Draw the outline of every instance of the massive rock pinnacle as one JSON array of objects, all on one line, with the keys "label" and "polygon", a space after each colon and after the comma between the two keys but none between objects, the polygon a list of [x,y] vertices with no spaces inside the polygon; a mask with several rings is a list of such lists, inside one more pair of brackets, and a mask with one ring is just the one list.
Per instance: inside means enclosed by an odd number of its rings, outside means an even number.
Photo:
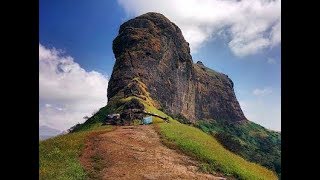
[{"label": "massive rock pinnacle", "polygon": [[[236,98],[233,87],[233,82],[229,79],[227,75],[217,72],[206,67],[201,62],[193,63],[192,57],[190,53],[189,43],[185,40],[179,27],[161,14],[157,13],[147,13],[123,23],[120,27],[118,36],[113,40],[113,50],[116,60],[108,87],[108,98],[110,102],[118,98],[124,98],[130,96],[147,96],[151,98],[156,102],[154,106],[170,114],[177,115],[181,115],[193,122],[200,120],[225,120],[233,122],[247,121]],[[145,86],[141,88],[141,83]]]}]

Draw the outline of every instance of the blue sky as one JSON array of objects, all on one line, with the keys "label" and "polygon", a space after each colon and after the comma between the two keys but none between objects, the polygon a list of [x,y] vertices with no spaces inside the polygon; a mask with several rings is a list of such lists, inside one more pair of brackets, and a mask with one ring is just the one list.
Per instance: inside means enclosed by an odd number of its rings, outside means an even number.
[{"label": "blue sky", "polygon": [[[53,1],[45,0],[40,0],[39,37],[39,52],[40,98],[39,105],[40,125],[46,125],[57,129],[64,130],[78,122],[83,122],[82,116],[89,115],[103,105],[106,101],[106,92],[107,80],[111,74],[114,63],[114,56],[112,50],[112,41],[116,37],[120,24],[131,18],[149,11],[156,11],[165,15],[180,27],[186,39],[190,44],[194,63],[200,59],[206,66],[226,74],[234,81],[236,95],[247,118],[268,128],[280,131],[281,127],[281,63],[280,8],[279,2],[272,4],[261,1],[244,0],[241,5],[235,1],[208,0],[200,1],[192,0],[188,1],[162,1],[156,0],[152,2],[141,0],[132,1],[126,0],[106,0],[92,1],[88,0],[70,1],[57,0]],[[231,9],[229,14],[216,8],[217,7]],[[86,95],[79,101],[81,93],[76,91],[83,91]],[[64,69],[57,74],[57,67]]]}]

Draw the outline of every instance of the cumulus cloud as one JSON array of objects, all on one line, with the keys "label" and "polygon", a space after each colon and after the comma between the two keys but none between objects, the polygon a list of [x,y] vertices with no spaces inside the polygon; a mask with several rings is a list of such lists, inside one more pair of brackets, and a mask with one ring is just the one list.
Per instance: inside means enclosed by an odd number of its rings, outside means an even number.
[{"label": "cumulus cloud", "polygon": [[200,0],[151,0],[118,0],[118,2],[124,9],[129,16],[136,16],[150,11],[162,13],[180,27],[186,39],[190,44],[191,50],[194,53],[208,41],[213,39],[218,36],[220,31],[225,31],[229,38],[229,46],[232,52],[237,56],[245,56],[256,53],[266,48],[270,48],[281,43],[281,0]]},{"label": "cumulus cloud", "polygon": [[61,130],[65,130],[79,122],[83,122],[84,121],[83,117],[87,115],[91,115],[92,112],[107,104],[107,92],[108,80],[106,76],[96,71],[87,71],[81,67],[78,63],[74,62],[74,59],[63,52],[54,48],[49,49],[40,44],[39,45],[39,125],[46,125]]},{"label": "cumulus cloud", "polygon": [[268,95],[272,93],[272,89],[270,88],[266,88],[260,89],[258,88],[253,90],[253,94],[256,96],[264,96]]}]

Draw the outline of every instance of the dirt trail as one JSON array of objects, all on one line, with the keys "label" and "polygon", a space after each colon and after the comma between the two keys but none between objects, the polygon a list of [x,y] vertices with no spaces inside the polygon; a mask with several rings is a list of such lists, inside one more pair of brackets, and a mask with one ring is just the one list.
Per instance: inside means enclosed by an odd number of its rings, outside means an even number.
[{"label": "dirt trail", "polygon": [[101,134],[98,134],[87,143],[85,150],[81,159],[82,164],[93,173],[99,172],[98,174],[91,176],[95,179],[115,180],[118,179],[150,179],[148,180],[157,179],[215,179],[226,179],[198,172],[198,163],[190,158],[164,146],[161,142],[159,136],[155,131],[152,126],[122,126],[124,127],[119,127],[113,131]]}]

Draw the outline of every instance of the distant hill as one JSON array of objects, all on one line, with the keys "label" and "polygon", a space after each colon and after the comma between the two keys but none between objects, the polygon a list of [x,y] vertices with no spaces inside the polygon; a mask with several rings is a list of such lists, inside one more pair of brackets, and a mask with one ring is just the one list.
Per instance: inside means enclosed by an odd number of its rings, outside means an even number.
[{"label": "distant hill", "polygon": [[62,131],[56,129],[43,125],[44,126],[40,126],[39,129],[39,138],[40,140],[44,140],[58,135],[62,133]]}]

